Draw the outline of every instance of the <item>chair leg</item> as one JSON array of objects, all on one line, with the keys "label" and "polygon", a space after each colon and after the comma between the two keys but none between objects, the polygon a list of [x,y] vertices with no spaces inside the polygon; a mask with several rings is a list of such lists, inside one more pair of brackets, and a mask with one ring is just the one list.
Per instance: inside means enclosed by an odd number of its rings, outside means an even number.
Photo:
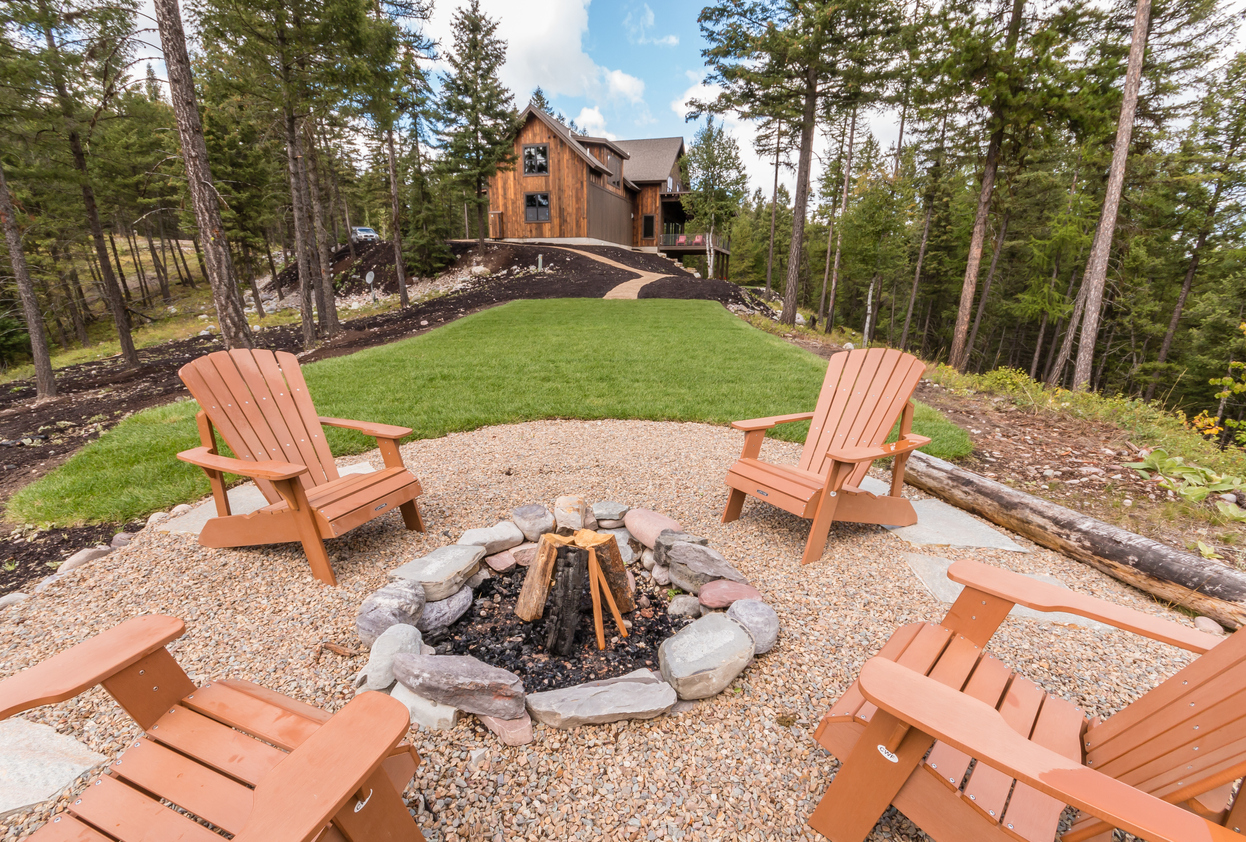
[{"label": "chair leg", "polygon": [[281,495],[291,504],[300,541],[305,551],[310,567],[315,578],[332,586],[337,584],[323,541],[304,489],[298,479],[275,482]]},{"label": "chair leg", "polygon": [[741,490],[732,488],[725,508],[723,513],[721,522],[726,523],[733,522],[739,518],[742,510],[742,507],[747,495]]},{"label": "chair leg", "polygon": [[802,564],[807,565],[820,559],[825,549],[830,529],[839,500],[839,493],[829,490],[824,490],[813,520],[811,526],[809,535],[802,559]]},{"label": "chair leg", "polygon": [[[361,789],[333,819],[333,823],[349,842],[424,842],[424,838],[402,799],[401,794],[391,783],[388,777],[382,770],[377,770]],[[360,808],[360,793],[366,799]]]},{"label": "chair leg", "polygon": [[412,500],[399,506],[406,528],[413,531],[424,532],[426,531],[418,506],[417,501]]}]

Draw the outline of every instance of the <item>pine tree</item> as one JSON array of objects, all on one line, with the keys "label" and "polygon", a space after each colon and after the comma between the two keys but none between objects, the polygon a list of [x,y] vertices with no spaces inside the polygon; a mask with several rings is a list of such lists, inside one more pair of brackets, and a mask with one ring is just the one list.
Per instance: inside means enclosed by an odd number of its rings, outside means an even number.
[{"label": "pine tree", "polygon": [[709,235],[706,245],[708,277],[715,277],[715,238],[728,231],[733,217],[738,212],[741,200],[747,195],[747,179],[737,141],[727,133],[721,122],[716,125],[711,115],[696,134],[693,143],[680,163],[682,176],[689,189],[681,200],[685,212],[707,230]]}]

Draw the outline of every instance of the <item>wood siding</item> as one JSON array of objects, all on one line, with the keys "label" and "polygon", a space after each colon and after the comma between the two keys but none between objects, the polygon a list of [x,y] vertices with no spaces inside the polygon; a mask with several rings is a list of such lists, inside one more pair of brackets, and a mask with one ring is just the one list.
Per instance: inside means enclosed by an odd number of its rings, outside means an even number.
[{"label": "wood siding", "polygon": [[603,174],[595,181],[611,192],[621,196],[627,195],[621,179],[626,176],[626,161],[613,151],[601,145],[583,144],[585,148],[593,157],[612,170],[620,174],[618,186],[610,184],[610,176]]},{"label": "wood siding", "polygon": [[[582,238],[587,236],[587,165],[567,143],[539,119],[534,117],[519,131],[514,148],[516,159],[514,169],[499,173],[490,180],[490,211],[495,215],[500,212],[501,219],[496,228],[491,224],[490,234],[502,238]],[[523,174],[522,154],[524,145],[546,143],[549,147],[549,176],[527,176]],[[525,223],[524,195],[533,192],[548,192],[550,196],[550,222]]]},{"label": "wood siding", "polygon": [[589,184],[587,200],[588,215],[587,236],[593,238],[629,246],[632,246],[632,201],[607,189]]},{"label": "wood siding", "polygon": [[[633,235],[632,244],[643,247],[652,247],[657,245],[662,231],[662,223],[660,203],[660,188],[665,188],[664,184],[649,183],[640,185],[640,191],[635,202],[635,218],[633,222]],[[643,217],[647,214],[654,214],[654,237],[646,239],[642,237],[643,231]]]}]

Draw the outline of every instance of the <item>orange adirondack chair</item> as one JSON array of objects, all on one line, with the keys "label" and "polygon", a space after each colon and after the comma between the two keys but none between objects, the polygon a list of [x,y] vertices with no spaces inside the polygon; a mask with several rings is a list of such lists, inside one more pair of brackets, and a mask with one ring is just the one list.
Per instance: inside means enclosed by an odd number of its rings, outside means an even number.
[{"label": "orange adirondack chair", "polygon": [[[959,840],[1051,842],[1066,803],[1082,812],[1061,838],[1066,842],[1111,842],[1113,827],[1153,842],[1196,842],[1237,839],[1246,822],[1246,798],[1233,799],[1234,782],[1246,774],[1246,630],[1225,639],[977,562],[958,561],[949,568],[948,577],[966,586],[940,625],[921,623],[900,627],[821,722],[814,737],[843,764],[808,824],[834,842],[862,842],[891,803],[938,842]],[[983,647],[1015,603],[1038,610],[1070,612],[1201,654],[1199,658],[1110,718],[1087,721],[1081,709],[1014,674]]]},{"label": "orange adirondack chair", "polygon": [[[178,458],[206,470],[219,516],[206,522],[199,539],[201,545],[217,548],[301,541],[315,578],[332,585],[337,583],[322,540],[340,535],[398,507],[407,529],[425,531],[415,498],[423,492],[418,479],[403,466],[397,441],[411,432],[410,428],[317,416],[296,358],[290,353],[241,349],[211,353],[180,368],[179,376],[202,408],[197,417],[202,447],[178,453]],[[339,475],[325,438],[322,425],[352,429],[376,438],[386,468],[369,474]],[[253,478],[270,505],[250,514],[232,515],[223,480],[224,472]],[[217,455],[216,430],[238,458]]]},{"label": "orange adirondack chair", "polygon": [[[802,560],[807,565],[822,556],[832,522],[839,521],[905,526],[918,521],[912,505],[900,495],[908,453],[930,442],[929,438],[911,433],[914,406],[910,400],[925,366],[915,357],[893,349],[864,349],[832,354],[815,411],[736,422],[731,426],[745,432],[744,452],[727,474],[726,484],[732,488],[721,520],[724,524],[738,519],[746,496],[752,496],[813,522]],[[766,431],[778,424],[807,420],[812,421],[798,467],[766,463],[758,458]],[[894,456],[890,495],[877,496],[858,487],[874,459]],[[901,421],[899,441],[883,445],[898,417]]]},{"label": "orange adirondack chair", "polygon": [[0,683],[0,720],[32,708],[69,699],[100,683],[147,734],[129,744],[123,754],[68,807],[28,838],[35,842],[100,842],[145,840],[211,842],[223,839],[193,818],[234,834],[234,842],[422,842],[423,837],[400,796],[420,763],[413,746],[399,743],[409,728],[409,713],[401,703],[384,693],[363,693],[333,715],[245,681],[214,681],[197,688],[164,647],[185,632],[184,622],[172,616],[151,615],[133,618]]}]

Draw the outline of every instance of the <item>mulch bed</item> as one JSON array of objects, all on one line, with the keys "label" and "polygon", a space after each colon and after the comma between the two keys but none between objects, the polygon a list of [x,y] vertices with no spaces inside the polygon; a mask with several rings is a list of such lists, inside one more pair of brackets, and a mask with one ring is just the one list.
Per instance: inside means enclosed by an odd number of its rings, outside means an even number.
[{"label": "mulch bed", "polygon": [[589,593],[585,591],[580,624],[575,637],[575,649],[571,655],[564,657],[548,653],[544,646],[544,620],[526,624],[513,613],[528,568],[516,567],[504,574],[495,574],[475,591],[475,601],[466,614],[454,624],[443,639],[428,638],[440,654],[471,655],[487,663],[513,672],[522,678],[527,692],[551,690],[623,674],[642,668],[657,670],[659,645],[688,621],[671,617],[665,612],[668,601],[665,591],[650,581],[638,585],[636,598],[647,597],[649,608],[640,608],[625,617],[634,624],[627,637],[617,639],[617,630],[604,604],[606,644],[605,650],[597,650]]},{"label": "mulch bed", "polygon": [[118,531],[136,532],[144,527],[143,521],[136,521],[119,528],[112,525],[94,525],[42,531],[29,535],[34,540],[27,540],[27,534],[16,530],[0,537],[0,596],[22,589],[27,584],[33,584],[54,573],[57,565],[79,550],[102,544],[107,546]]},{"label": "mulch bed", "polygon": [[596,245],[575,246],[579,250],[599,255],[606,258],[640,270],[662,274],[692,277],[690,272],[681,265],[670,260],[658,254],[647,252],[636,252],[621,248]]},{"label": "mulch bed", "polygon": [[660,298],[673,299],[703,299],[717,301],[726,305],[736,305],[753,309],[763,306],[752,298],[750,293],[737,285],[726,281],[714,279],[700,279],[688,276],[661,278],[646,285],[637,293],[640,299]]}]

